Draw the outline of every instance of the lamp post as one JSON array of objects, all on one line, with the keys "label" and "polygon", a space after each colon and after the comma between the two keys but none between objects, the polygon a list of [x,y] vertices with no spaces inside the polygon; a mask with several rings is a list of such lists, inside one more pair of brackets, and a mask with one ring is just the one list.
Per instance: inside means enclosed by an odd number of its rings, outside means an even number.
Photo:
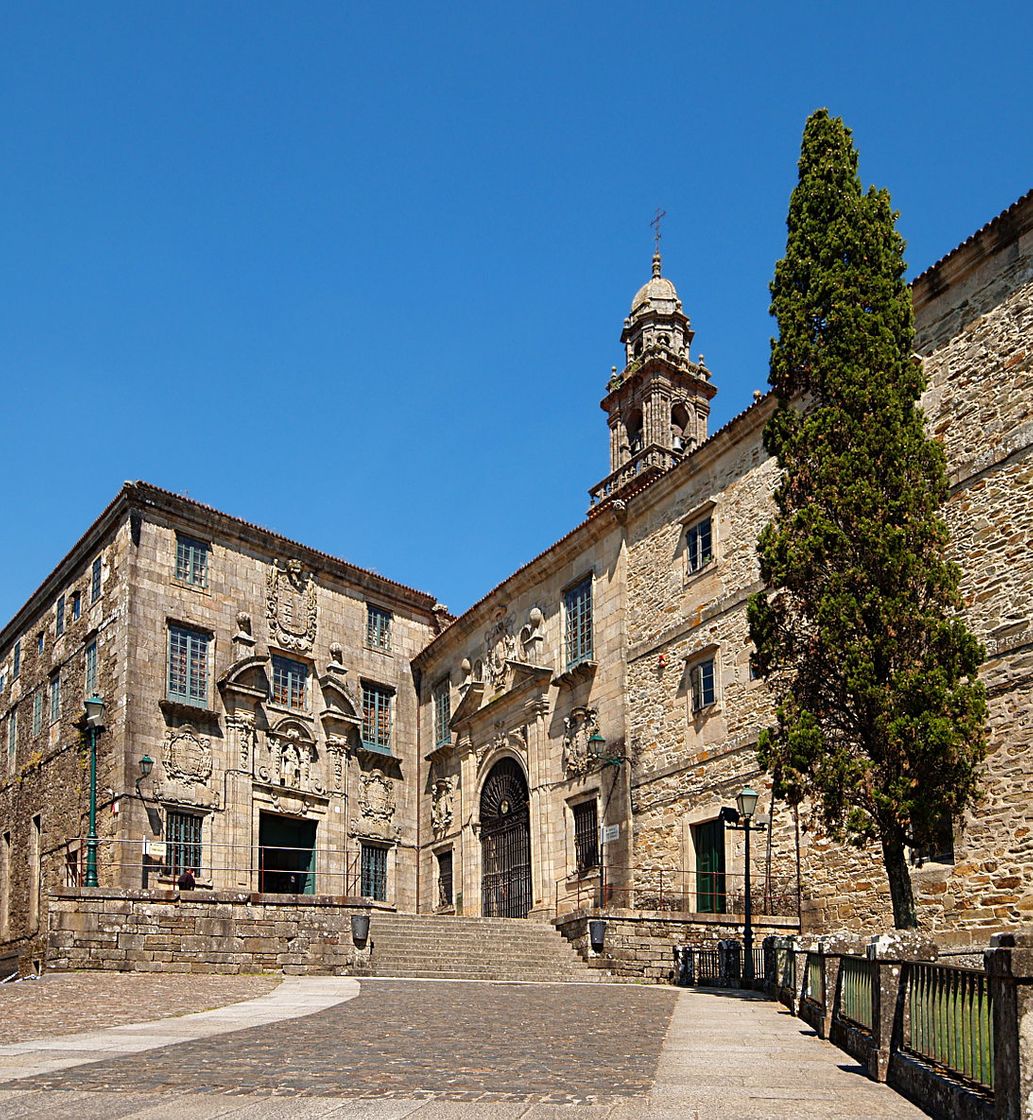
[{"label": "lamp post", "polygon": [[737,796],[736,802],[739,813],[742,818],[745,837],[744,955],[742,979],[747,983],[751,983],[755,977],[753,954],[753,945],[750,844],[751,819],[755,811],[759,794],[747,785]]},{"label": "lamp post", "polygon": [[96,803],[97,799],[97,736],[103,728],[104,700],[99,696],[95,695],[85,700],[85,724],[89,735],[90,763],[89,817],[86,854],[85,887],[98,887],[97,860]]}]

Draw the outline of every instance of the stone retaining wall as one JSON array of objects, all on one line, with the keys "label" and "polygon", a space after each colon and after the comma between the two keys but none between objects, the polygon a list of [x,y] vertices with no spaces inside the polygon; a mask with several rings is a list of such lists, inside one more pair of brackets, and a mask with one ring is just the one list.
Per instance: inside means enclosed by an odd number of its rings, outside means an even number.
[{"label": "stone retaining wall", "polygon": [[317,897],[260,895],[240,892],[138,890],[96,890],[58,890],[50,898],[47,966],[55,970],[88,969],[236,974],[252,972],[359,974],[370,972],[370,947],[357,948],[352,941],[350,919],[352,913],[369,913],[369,905],[356,900]]},{"label": "stone retaining wall", "polygon": [[[675,977],[673,950],[676,946],[716,949],[718,941],[731,938],[742,940],[744,932],[743,915],[719,914],[580,910],[553,920],[556,926],[591,967],[605,970],[620,978],[660,983],[673,981]],[[770,934],[799,931],[799,922],[793,918],[760,917],[754,920],[754,944],[759,948],[764,937]],[[588,922],[600,918],[607,922],[603,950],[597,953],[591,948]]]}]

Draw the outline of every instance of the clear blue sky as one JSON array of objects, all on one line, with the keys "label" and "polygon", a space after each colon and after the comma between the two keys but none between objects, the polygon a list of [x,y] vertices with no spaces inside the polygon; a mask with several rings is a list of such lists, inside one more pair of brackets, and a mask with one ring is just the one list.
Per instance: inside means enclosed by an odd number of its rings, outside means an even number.
[{"label": "clear blue sky", "polygon": [[0,39],[0,367],[4,379],[0,619],[6,621],[127,479],[146,478],[433,593],[458,612],[583,517],[589,487],[608,473],[606,420],[598,407],[631,295],[649,274],[652,211],[665,207],[664,270],[675,281],[715,380],[714,429],[746,405],[768,376],[768,280],[784,246],[785,215],[806,114],[824,104],[854,128],[864,181],[890,188],[916,274],[1033,186],[1032,7],[1027,3],[377,5],[352,3],[5,3]]}]

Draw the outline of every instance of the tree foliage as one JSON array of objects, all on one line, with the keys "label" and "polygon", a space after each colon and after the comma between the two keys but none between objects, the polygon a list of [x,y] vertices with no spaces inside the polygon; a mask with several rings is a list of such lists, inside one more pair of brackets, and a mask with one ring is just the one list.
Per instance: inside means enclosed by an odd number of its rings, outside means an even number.
[{"label": "tree foliage", "polygon": [[765,445],[782,470],[774,520],[762,531],[758,545],[764,590],[750,600],[749,621],[758,669],[775,691],[778,721],[759,738],[759,761],[774,774],[777,791],[796,805],[807,798],[828,834],[860,844],[876,839],[882,846],[897,927],[915,926],[916,914],[904,847],[925,848],[948,813],[955,819],[976,797],[978,767],[986,753],[985,696],[976,675],[983,651],[960,617],[959,570],[944,556],[949,536],[940,509],[949,495],[943,450],[927,435],[918,401],[925,384],[921,363],[913,354],[913,311],[895,215],[886,190],[862,190],[851,132],[821,109],[805,123],[797,186],[790,201],[786,255],[777,265],[771,289],[779,336],[771,345],[770,380],[780,404],[765,429]]}]

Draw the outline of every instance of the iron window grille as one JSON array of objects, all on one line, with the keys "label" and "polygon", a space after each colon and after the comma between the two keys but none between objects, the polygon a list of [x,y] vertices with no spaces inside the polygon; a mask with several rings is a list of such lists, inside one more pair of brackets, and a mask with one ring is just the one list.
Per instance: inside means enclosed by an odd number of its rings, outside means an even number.
[{"label": "iron window grille", "polygon": [[307,696],[308,668],[302,663],[278,656],[272,656],[273,675],[271,701],[293,710],[307,710],[308,704]]},{"label": "iron window grille", "polygon": [[387,901],[387,849],[364,843],[361,846],[361,896],[376,901]]},{"label": "iron window grille", "polygon": [[13,652],[12,680],[17,679],[20,674],[21,652],[21,643],[20,639],[14,643]]},{"label": "iron window grille", "polygon": [[434,696],[435,738],[435,745],[439,747],[450,742],[451,737],[450,720],[451,716],[450,703],[450,691],[448,681],[438,686]]},{"label": "iron window grille", "polygon": [[61,595],[57,600],[56,605],[56,614],[55,627],[56,637],[62,636],[65,628],[65,596]]},{"label": "iron window grille", "polygon": [[93,563],[91,573],[91,603],[95,602],[100,598],[101,592],[102,562],[101,557],[97,557]]},{"label": "iron window grille", "polygon": [[203,818],[197,815],[170,810],[167,814],[166,823],[166,861],[171,875],[177,877],[187,869],[200,872],[202,862],[202,828]]},{"label": "iron window grille", "polygon": [[392,615],[389,611],[367,604],[367,645],[372,648],[387,651],[391,650],[391,633]]},{"label": "iron window grille", "polygon": [[686,536],[688,571],[693,573],[702,569],[713,559],[712,538],[712,519],[708,517],[688,528]]},{"label": "iron window grille", "polygon": [[581,874],[599,866],[599,835],[597,803],[593,800],[573,806],[575,852],[577,872]]},{"label": "iron window grille", "polygon": [[438,868],[438,898],[440,907],[452,907],[454,901],[453,886],[453,852],[449,850],[438,854],[437,858]]},{"label": "iron window grille", "polygon": [[690,681],[693,712],[698,712],[714,704],[716,700],[715,677],[715,660],[711,658],[693,665],[690,670]]},{"label": "iron window grille", "polygon": [[77,621],[81,615],[81,594],[79,591],[75,591],[72,596],[72,620]]},{"label": "iron window grille", "polygon": [[382,753],[390,753],[391,739],[391,693],[383,687],[371,684],[362,683],[363,725],[362,737],[365,744],[380,749]]},{"label": "iron window grille", "polygon": [[208,648],[209,639],[206,634],[178,626],[169,626],[168,699],[200,707],[207,707]]},{"label": "iron window grille", "polygon": [[98,691],[97,659],[97,644],[95,640],[86,646],[84,657],[85,661],[84,672],[84,693],[86,697],[94,696]]},{"label": "iron window grille", "polygon": [[589,577],[565,593],[566,638],[567,668],[569,669],[591,658],[593,654],[592,631],[592,581]]},{"label": "iron window grille", "polygon": [[32,736],[36,737],[41,733],[42,725],[43,706],[44,700],[42,689],[37,689],[33,697],[32,720]]},{"label": "iron window grille", "polygon": [[61,709],[61,685],[59,673],[55,673],[51,679],[50,684],[50,720],[51,724],[55,723],[60,719]]},{"label": "iron window grille", "polygon": [[177,534],[175,578],[180,581],[196,587],[208,588],[208,572],[209,548],[207,544],[189,537]]}]

